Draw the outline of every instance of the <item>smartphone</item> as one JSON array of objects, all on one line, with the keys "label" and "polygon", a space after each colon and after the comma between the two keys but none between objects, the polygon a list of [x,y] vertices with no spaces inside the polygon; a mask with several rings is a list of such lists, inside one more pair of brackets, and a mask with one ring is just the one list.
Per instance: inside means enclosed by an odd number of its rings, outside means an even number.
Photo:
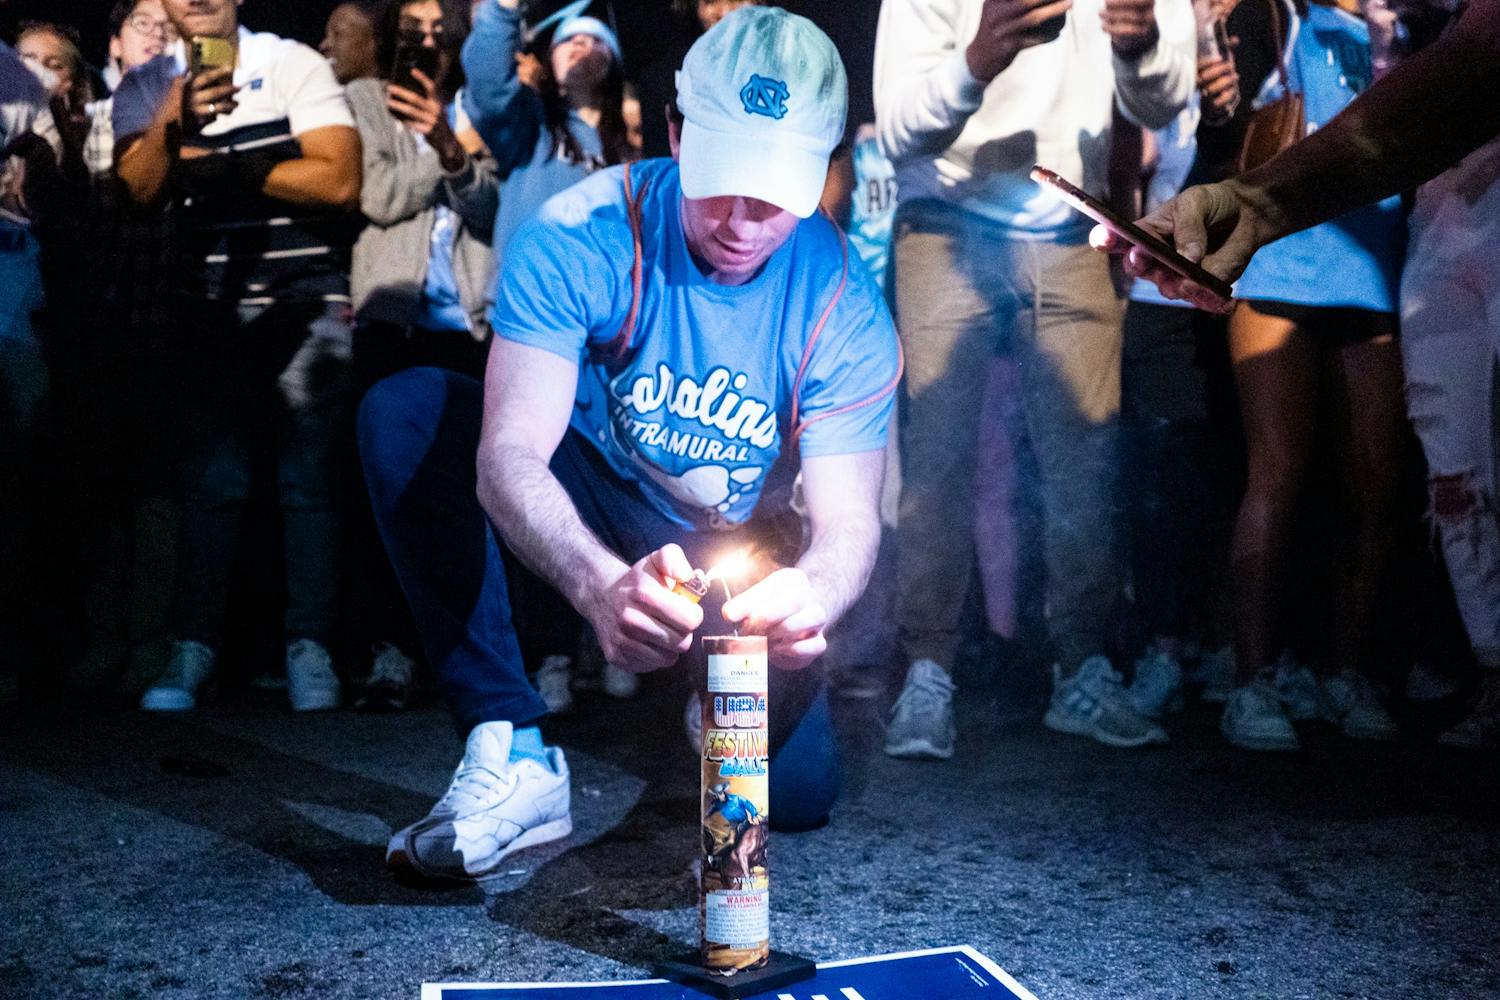
[{"label": "smartphone", "polygon": [[418,43],[404,41],[398,44],[395,54],[390,84],[404,88],[418,95],[426,96],[426,88],[413,76],[413,70],[419,70],[435,83],[439,70],[439,53],[437,49]]},{"label": "smartphone", "polygon": [[223,67],[233,67],[235,60],[235,48],[229,40],[211,36],[193,36],[190,41],[189,50],[190,73],[195,76],[205,70]]},{"label": "smartphone", "polygon": [[1201,286],[1218,299],[1217,310],[1227,312],[1232,302],[1233,293],[1230,285],[1208,272],[1200,265],[1185,258],[1162,238],[1124,219],[1106,205],[1049,169],[1038,165],[1033,167],[1030,176],[1080,212],[1106,227],[1110,232],[1126,240],[1169,269]]}]

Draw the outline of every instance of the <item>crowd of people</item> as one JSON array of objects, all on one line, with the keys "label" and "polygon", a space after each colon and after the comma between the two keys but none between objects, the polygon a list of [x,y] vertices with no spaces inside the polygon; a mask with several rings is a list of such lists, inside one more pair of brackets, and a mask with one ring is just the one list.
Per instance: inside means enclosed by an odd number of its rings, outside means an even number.
[{"label": "crowd of people", "polygon": [[[1393,740],[1405,699],[1460,705],[1440,739],[1468,749],[1500,745],[1500,508],[1496,508],[1496,279],[1486,235],[1500,215],[1500,140],[1416,191],[1363,205],[1265,246],[1239,277],[1232,312],[1195,308],[1089,246],[1090,223],[1029,178],[1039,162],[1138,217],[1192,185],[1228,180],[1328,125],[1362,92],[1464,19],[1436,0],[882,0],[874,42],[873,122],[850,121],[844,60],[812,21],[744,0],[689,3],[701,27],[666,109],[640,107],[609,11],[498,0],[347,0],[331,8],[319,48],[245,27],[236,0],[118,0],[97,69],[68,25],[29,22],[0,54],[0,304],[0,460],[12,475],[0,496],[0,700],[128,692],[146,713],[193,711],[227,672],[238,572],[271,564],[282,656],[245,664],[297,710],[402,710],[425,682],[440,689],[466,747],[451,787],[429,814],[391,839],[390,863],[440,878],[483,876],[511,851],[570,832],[567,761],[538,726],[589,687],[630,699],[645,673],[702,658],[694,633],[716,619],[768,637],[772,659],[772,823],[795,830],[821,824],[838,793],[829,694],[889,696],[886,754],[945,761],[958,751],[954,677],[979,631],[1034,646],[1015,662],[1051,664],[1045,726],[1121,749],[1163,744],[1187,691],[1220,704],[1227,743],[1255,752],[1298,749],[1298,724],[1321,719],[1356,740]],[[745,590],[689,603],[672,589],[731,550],[752,553]],[[642,158],[642,115],[667,115],[671,157]],[[1427,475],[1426,523],[1407,494]]]}]

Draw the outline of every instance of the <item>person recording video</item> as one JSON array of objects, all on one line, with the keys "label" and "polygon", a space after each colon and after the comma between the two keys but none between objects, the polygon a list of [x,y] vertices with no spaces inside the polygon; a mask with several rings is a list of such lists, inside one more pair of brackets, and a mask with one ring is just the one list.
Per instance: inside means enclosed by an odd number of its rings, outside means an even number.
[{"label": "person recording video", "polygon": [[165,0],[166,12],[180,38],[160,56],[126,75],[115,94],[116,168],[132,199],[142,205],[174,204],[180,229],[181,378],[184,454],[180,472],[184,506],[173,617],[177,642],[168,667],[140,701],[146,711],[191,710],[214,669],[242,512],[250,490],[252,456],[262,444],[273,444],[283,529],[287,596],[285,624],[287,687],[294,710],[335,708],[341,693],[327,648],[334,619],[338,582],[337,442],[349,405],[348,211],[358,205],[361,176],[359,136],[343,92],[324,57],[303,44],[241,27],[236,0]]}]

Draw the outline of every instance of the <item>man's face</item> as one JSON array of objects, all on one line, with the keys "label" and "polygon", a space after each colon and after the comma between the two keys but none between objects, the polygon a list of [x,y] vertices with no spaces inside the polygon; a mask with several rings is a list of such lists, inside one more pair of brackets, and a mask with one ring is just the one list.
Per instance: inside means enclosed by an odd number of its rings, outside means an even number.
[{"label": "man's face", "polygon": [[238,27],[237,17],[240,0],[162,0],[166,13],[182,37],[207,36],[229,39],[235,37]]},{"label": "man's face", "polygon": [[352,80],[375,76],[377,72],[374,28],[369,19],[353,4],[345,3],[335,8],[328,19],[325,36],[318,48],[329,62],[339,83],[346,84]]},{"label": "man's face", "polygon": [[[719,196],[703,199],[682,198],[681,220],[690,252],[707,267],[709,279],[719,284],[740,285],[752,279],[763,264],[785,243],[801,220],[795,214],[759,199],[736,196]],[[680,158],[680,123],[669,119],[669,142],[674,159]]]},{"label": "man's face", "polygon": [[589,92],[600,84],[608,73],[612,60],[612,54],[605,44],[591,35],[579,33],[555,43],[551,50],[551,66],[554,78],[562,89]]},{"label": "man's face", "polygon": [[707,267],[710,280],[727,285],[740,285],[752,279],[762,266],[789,238],[800,219],[790,212],[762,200],[736,196],[721,196],[702,199],[682,198],[681,214],[684,234],[691,252]]},{"label": "man's face", "polygon": [[121,27],[119,34],[111,43],[111,56],[117,60],[122,73],[128,72],[161,54],[167,46],[175,42],[178,36],[160,0],[140,0]]}]

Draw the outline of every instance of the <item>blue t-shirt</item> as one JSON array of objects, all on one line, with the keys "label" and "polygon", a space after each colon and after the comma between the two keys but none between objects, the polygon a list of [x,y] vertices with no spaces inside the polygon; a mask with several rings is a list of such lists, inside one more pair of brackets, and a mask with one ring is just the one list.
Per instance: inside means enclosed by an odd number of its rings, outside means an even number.
[{"label": "blue t-shirt", "polygon": [[897,185],[894,164],[881,152],[877,140],[872,136],[857,140],[852,152],[853,185],[849,226],[850,242],[878,284],[884,288],[897,199]]},{"label": "blue t-shirt", "polygon": [[[1351,307],[1391,313],[1395,309],[1406,236],[1399,198],[1394,197],[1350,212],[1334,220],[1276,241],[1258,252],[1235,287],[1237,297],[1320,307]],[[1297,20],[1288,47],[1287,67],[1292,89],[1303,92],[1309,132],[1326,124],[1370,84],[1372,77],[1368,29],[1363,21],[1336,8],[1311,4],[1305,16]],[[1281,96],[1280,73],[1272,72],[1257,102],[1258,107]]]},{"label": "blue t-shirt", "polygon": [[[843,260],[836,227],[820,215],[802,221],[755,278],[740,286],[716,285],[705,278],[689,254],[680,221],[681,191],[677,167],[671,160],[651,160],[631,168],[637,194],[644,184],[642,294],[630,352],[620,360],[599,353],[620,332],[631,306],[632,239],[620,167],[608,168],[552,198],[514,234],[490,318],[496,335],[555,353],[581,365],[571,427],[596,448],[619,477],[638,484],[649,503],[675,522],[691,529],[722,529],[748,519],[790,434],[791,392],[811,334],[839,285]],[[883,449],[900,355],[893,325],[880,293],[855,255],[850,253],[848,282],[812,351],[800,391],[801,455],[817,456]]]}]

